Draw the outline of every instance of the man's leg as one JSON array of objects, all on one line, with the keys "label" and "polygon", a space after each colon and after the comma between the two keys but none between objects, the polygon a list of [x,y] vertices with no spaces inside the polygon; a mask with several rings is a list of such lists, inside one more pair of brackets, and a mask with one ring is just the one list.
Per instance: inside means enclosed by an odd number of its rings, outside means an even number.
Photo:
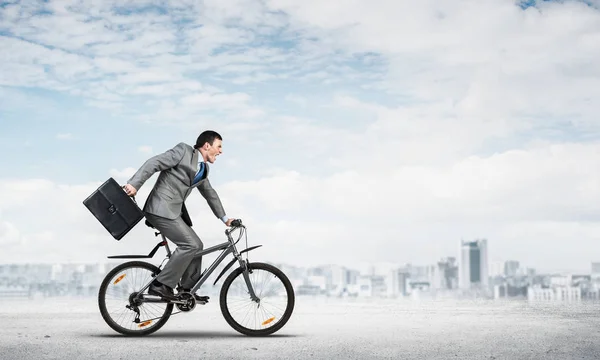
[{"label": "man's leg", "polygon": [[[173,289],[183,276],[182,285],[188,285],[190,281],[198,280],[201,270],[201,258],[193,259],[196,254],[203,249],[203,243],[195,232],[179,217],[173,220],[160,217],[150,214],[145,214],[152,225],[171,241],[177,245],[170,258],[155,280]],[[190,276],[197,276],[197,277],[190,280]]]},{"label": "man's leg", "polygon": [[[181,277],[181,284],[182,288],[186,290],[190,290],[196,283],[200,278],[202,271],[201,267],[202,263],[202,257],[197,257],[191,261]],[[203,249],[202,242],[200,241],[201,246],[198,251],[202,251]]]}]

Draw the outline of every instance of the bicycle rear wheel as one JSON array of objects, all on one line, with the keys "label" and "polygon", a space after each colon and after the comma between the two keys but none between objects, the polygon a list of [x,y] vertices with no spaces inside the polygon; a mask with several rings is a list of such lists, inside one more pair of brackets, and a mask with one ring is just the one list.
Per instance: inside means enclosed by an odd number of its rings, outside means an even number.
[{"label": "bicycle rear wheel", "polygon": [[256,296],[260,299],[259,304],[251,300],[241,267],[233,271],[224,282],[220,294],[220,308],[225,319],[232,328],[245,335],[252,336],[264,336],[272,334],[282,328],[291,317],[295,303],[295,297],[292,284],[284,273],[273,265],[262,263],[248,263],[249,277]]},{"label": "bicycle rear wheel", "polygon": [[[118,265],[107,274],[100,287],[98,297],[98,302],[101,315],[107,324],[113,329],[121,334],[137,336],[150,334],[156,331],[164,325],[170,317],[173,309],[173,304],[163,303],[135,303],[133,300],[136,294],[159,272],[159,268],[152,264],[141,261],[132,261]],[[139,311],[139,322],[135,322],[136,314],[134,303]]]}]

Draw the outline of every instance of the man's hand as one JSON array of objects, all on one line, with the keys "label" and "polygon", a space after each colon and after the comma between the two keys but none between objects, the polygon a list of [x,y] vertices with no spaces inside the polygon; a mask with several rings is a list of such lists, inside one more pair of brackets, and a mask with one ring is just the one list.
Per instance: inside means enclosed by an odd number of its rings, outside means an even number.
[{"label": "man's hand", "polygon": [[128,184],[127,184],[123,186],[123,188],[128,196],[135,196],[137,192],[137,191],[132,185]]},{"label": "man's hand", "polygon": [[231,226],[231,223],[236,219],[232,218],[230,218],[224,223],[228,226]]}]

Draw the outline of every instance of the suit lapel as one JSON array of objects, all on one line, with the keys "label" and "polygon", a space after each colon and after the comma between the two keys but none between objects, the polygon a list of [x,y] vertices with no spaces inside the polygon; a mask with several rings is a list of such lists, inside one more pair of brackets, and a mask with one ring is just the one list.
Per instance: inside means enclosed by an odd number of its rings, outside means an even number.
[{"label": "suit lapel", "polygon": [[190,166],[190,170],[188,172],[188,178],[189,186],[193,186],[193,180],[198,170],[198,161],[199,151],[195,149],[194,148],[191,158]]}]

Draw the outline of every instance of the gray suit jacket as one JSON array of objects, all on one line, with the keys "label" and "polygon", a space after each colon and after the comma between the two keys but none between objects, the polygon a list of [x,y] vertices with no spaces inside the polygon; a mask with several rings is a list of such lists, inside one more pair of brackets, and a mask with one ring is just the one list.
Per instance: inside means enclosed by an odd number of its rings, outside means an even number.
[{"label": "gray suit jacket", "polygon": [[209,172],[209,165],[205,162],[205,171],[202,179],[198,183],[191,185],[198,168],[198,159],[200,155],[199,151],[182,142],[165,152],[148,159],[127,182],[138,190],[154,173],[161,171],[155,185],[149,195],[143,208],[144,212],[171,219],[179,217],[185,209],[184,202],[191,192],[193,188],[197,188],[202,195],[207,201],[212,211],[219,219],[226,215],[217,193],[212,187],[207,177]]}]

